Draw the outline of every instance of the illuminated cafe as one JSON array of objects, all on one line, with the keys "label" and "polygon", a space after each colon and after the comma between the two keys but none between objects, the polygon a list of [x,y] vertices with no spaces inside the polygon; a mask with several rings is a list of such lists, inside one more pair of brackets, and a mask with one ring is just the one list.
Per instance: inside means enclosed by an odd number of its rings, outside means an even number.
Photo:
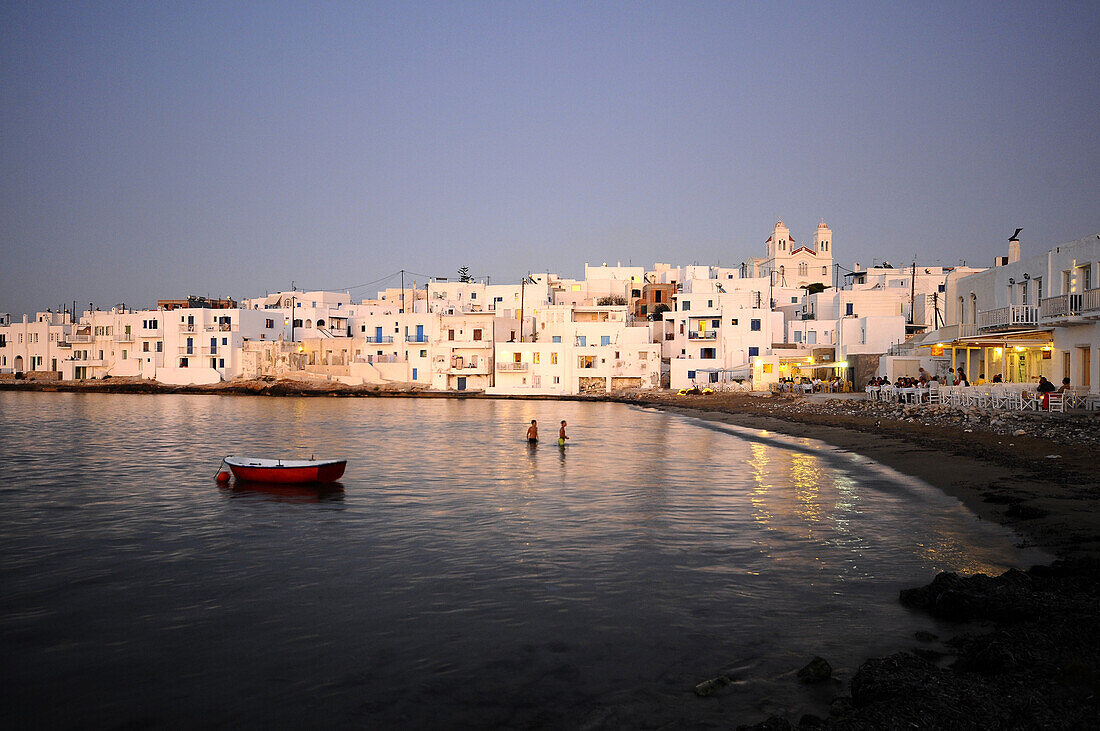
[{"label": "illuminated cafe", "polygon": [[1052,381],[1054,377],[1053,353],[1054,349],[1052,329],[1032,329],[975,335],[942,342],[921,344],[921,348],[929,347],[932,358],[946,358],[952,368],[964,370],[970,383],[975,383],[982,373],[987,383],[999,374],[1004,382],[1034,383],[1041,375]]}]

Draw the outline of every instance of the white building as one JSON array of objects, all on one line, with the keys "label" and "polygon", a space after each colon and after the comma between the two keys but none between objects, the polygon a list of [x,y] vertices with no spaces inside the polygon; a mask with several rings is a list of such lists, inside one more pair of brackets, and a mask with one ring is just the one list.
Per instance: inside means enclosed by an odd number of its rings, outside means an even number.
[{"label": "white building", "polygon": [[18,375],[31,378],[58,378],[61,370],[60,364],[70,357],[68,338],[71,331],[71,317],[68,312],[37,312],[33,321],[24,315],[21,322],[11,322],[11,317],[6,315],[0,322],[0,375]]},{"label": "white building", "polygon": [[984,374],[987,380],[997,375],[1010,382],[1032,382],[1041,375],[1057,384],[1068,377],[1073,387],[1097,392],[1100,379],[1100,256],[1100,233],[1057,246],[1039,255],[1021,260],[1018,240],[1009,241],[1008,256],[997,257],[993,268],[967,276],[947,277],[947,325],[925,337],[920,343],[935,358],[946,358],[950,365],[964,368],[969,377]]}]

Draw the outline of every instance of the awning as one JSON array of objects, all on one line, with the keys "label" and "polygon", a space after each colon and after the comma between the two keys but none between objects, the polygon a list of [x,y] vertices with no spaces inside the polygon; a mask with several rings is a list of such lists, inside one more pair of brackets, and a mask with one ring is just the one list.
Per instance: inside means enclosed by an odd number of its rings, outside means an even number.
[{"label": "awning", "polygon": [[1017,346],[1030,346],[1039,347],[1051,344],[1053,329],[1044,329],[1040,330],[1027,330],[985,334],[955,339],[950,341],[922,343],[916,347],[933,347],[939,345],[946,347],[973,347],[977,348],[1011,344]]},{"label": "awning", "polygon": [[276,294],[277,295],[270,295],[266,297],[263,304],[264,308],[277,307],[280,303],[281,300],[280,295]]}]

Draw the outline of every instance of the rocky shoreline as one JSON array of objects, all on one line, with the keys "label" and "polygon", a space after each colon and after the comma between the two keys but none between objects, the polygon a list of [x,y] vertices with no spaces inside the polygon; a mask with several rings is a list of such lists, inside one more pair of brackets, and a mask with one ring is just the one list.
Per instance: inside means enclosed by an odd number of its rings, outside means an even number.
[{"label": "rocky shoreline", "polygon": [[[853,675],[848,693],[833,700],[828,717],[770,718],[743,729],[883,729],[1100,728],[1100,488],[1096,464],[1100,451],[1100,414],[995,413],[942,407],[871,403],[861,399],[733,394],[678,396],[664,391],[568,399],[617,402],[676,411],[697,417],[818,439],[914,475],[959,498],[981,517],[1011,526],[1032,545],[1046,548],[1060,558],[1051,565],[1010,571],[998,577],[939,574],[929,585],[902,591],[899,601],[945,620],[965,623],[969,631],[947,639],[918,635],[911,650],[865,661]],[[292,381],[265,381],[179,387],[126,379],[94,382],[0,382],[0,390],[298,396],[486,398],[480,394],[451,394],[401,388],[360,387]],[[794,682],[824,682],[830,677],[827,659],[806,657],[809,664]],[[718,678],[700,683],[695,693],[704,697],[723,693],[727,684]]]}]

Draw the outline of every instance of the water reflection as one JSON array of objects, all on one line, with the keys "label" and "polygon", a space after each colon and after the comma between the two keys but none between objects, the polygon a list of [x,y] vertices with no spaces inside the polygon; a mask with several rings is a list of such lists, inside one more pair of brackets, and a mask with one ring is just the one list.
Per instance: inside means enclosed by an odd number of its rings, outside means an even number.
[{"label": "water reflection", "polygon": [[317,485],[290,485],[286,484],[236,480],[229,484],[218,483],[220,491],[229,498],[248,497],[261,497],[277,502],[299,502],[303,503],[338,502],[344,500],[344,486],[339,482]]}]

